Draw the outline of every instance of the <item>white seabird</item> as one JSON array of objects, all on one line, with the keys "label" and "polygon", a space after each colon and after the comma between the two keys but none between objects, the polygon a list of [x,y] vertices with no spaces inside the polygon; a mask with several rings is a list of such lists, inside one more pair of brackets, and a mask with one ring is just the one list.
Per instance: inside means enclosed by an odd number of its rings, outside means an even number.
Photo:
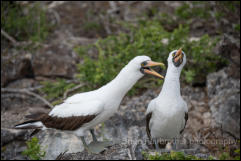
[{"label": "white seabird", "polygon": [[[186,103],[181,96],[180,91],[180,83],[179,79],[182,69],[186,62],[186,56],[184,52],[180,49],[171,52],[167,60],[168,62],[168,67],[163,86],[161,91],[159,95],[149,103],[146,113],[146,131],[149,138],[151,140],[153,139],[155,142],[155,148],[159,150],[159,145],[163,148],[165,148],[167,142],[162,140],[166,140],[176,139],[183,131],[185,127],[186,123],[188,119],[188,109]],[[158,144],[158,139],[162,139],[161,144]]]},{"label": "white seabird", "polygon": [[[15,128],[20,129],[38,129],[35,131],[43,130],[49,128],[56,128],[54,129],[73,131],[77,136],[81,137],[83,144],[87,150],[94,153],[98,153],[102,151],[106,146],[110,145],[110,142],[98,142],[94,134],[93,127],[104,121],[108,119],[117,111],[120,104],[122,100],[125,95],[140,78],[144,76],[145,73],[154,75],[161,78],[165,78],[150,68],[153,66],[166,66],[162,63],[152,62],[149,56],[137,56],[128,63],[112,81],[98,89],[93,91],[76,94],[68,98],[61,104],[56,106],[48,113],[41,113],[28,116],[32,120],[16,125]],[[91,144],[87,145],[84,138],[84,133],[88,130],[90,130],[93,140]]]}]

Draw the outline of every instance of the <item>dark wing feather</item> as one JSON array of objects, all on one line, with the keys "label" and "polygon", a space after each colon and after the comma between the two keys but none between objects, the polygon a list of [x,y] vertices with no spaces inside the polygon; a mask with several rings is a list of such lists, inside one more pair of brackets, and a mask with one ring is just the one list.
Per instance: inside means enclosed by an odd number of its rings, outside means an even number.
[{"label": "dark wing feather", "polygon": [[185,117],[184,115],[185,123],[184,127],[180,132],[181,135],[184,130],[188,119],[188,114],[189,113],[185,112]]},{"label": "dark wing feather", "polygon": [[53,128],[63,130],[75,130],[79,128],[84,124],[89,122],[93,120],[97,115],[93,115],[79,116],[63,117],[65,118],[54,116],[50,116],[47,114],[41,116],[40,121],[48,128]]},{"label": "dark wing feather", "polygon": [[150,120],[152,116],[152,111],[150,114],[149,112],[146,116],[146,130],[148,138],[151,140],[151,136],[149,124]]},{"label": "dark wing feather", "polygon": [[[64,117],[51,116],[45,113],[40,113],[36,114],[29,115],[26,117],[32,120],[30,120],[17,125],[16,126],[22,125],[30,123],[34,123],[40,121],[48,128],[53,128],[63,130],[75,130],[79,128],[84,124],[89,122],[93,120],[98,114],[93,115],[79,116]],[[30,125],[28,126],[21,129],[36,129],[36,126],[32,126]],[[37,132],[40,130],[35,130],[37,131],[34,131],[33,135]]]}]

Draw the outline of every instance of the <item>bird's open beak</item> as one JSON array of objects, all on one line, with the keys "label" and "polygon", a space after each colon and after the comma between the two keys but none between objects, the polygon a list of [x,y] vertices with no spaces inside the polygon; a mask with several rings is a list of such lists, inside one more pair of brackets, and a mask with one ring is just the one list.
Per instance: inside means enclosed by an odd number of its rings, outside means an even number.
[{"label": "bird's open beak", "polygon": [[182,49],[181,47],[177,52],[174,58],[174,62],[176,63],[181,59],[183,58]]},{"label": "bird's open beak", "polygon": [[161,75],[149,67],[158,66],[160,66],[164,68],[165,68],[165,64],[157,62],[151,61],[146,61],[148,62],[144,65],[142,67],[144,73],[153,75],[158,77],[164,79],[164,76]]}]

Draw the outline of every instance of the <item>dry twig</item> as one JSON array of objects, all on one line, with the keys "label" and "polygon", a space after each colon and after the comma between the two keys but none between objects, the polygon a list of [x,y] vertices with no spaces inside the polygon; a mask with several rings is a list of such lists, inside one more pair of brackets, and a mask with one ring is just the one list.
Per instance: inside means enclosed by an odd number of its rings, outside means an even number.
[{"label": "dry twig", "polygon": [[1,88],[1,93],[8,93],[8,92],[12,93],[10,92],[15,93],[21,93],[33,96],[45,103],[48,107],[53,108],[53,106],[44,98],[37,94],[30,91],[26,89],[19,89],[5,88]]},{"label": "dry twig", "polygon": [[1,35],[2,35],[7,39],[12,42],[12,43],[14,46],[18,46],[19,44],[15,39],[2,29],[1,30]]},{"label": "dry twig", "polygon": [[67,90],[64,94],[63,99],[66,99],[69,93],[74,91],[84,86],[86,84],[80,84],[72,88]]}]

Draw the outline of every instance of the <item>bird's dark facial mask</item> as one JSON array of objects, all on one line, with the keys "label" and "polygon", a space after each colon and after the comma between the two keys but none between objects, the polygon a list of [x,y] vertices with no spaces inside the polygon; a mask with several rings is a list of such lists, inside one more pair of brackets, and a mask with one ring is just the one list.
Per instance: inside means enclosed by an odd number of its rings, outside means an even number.
[{"label": "bird's dark facial mask", "polygon": [[173,64],[177,67],[178,67],[182,64],[183,60],[183,57],[184,55],[181,48],[180,49],[172,54],[173,58],[172,57]]},{"label": "bird's dark facial mask", "polygon": [[165,65],[162,63],[156,62],[149,60],[150,61],[145,61],[141,63],[141,67],[140,69],[141,73],[146,74],[150,74],[158,77],[164,79],[164,76],[161,75],[152,69],[150,68],[156,66],[160,66],[165,68]]}]

